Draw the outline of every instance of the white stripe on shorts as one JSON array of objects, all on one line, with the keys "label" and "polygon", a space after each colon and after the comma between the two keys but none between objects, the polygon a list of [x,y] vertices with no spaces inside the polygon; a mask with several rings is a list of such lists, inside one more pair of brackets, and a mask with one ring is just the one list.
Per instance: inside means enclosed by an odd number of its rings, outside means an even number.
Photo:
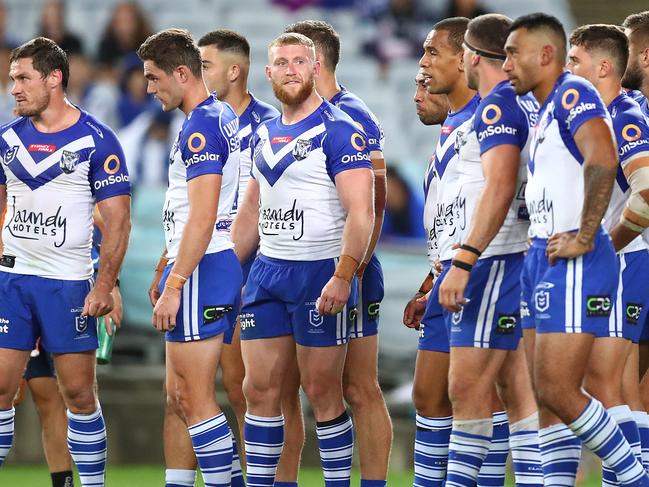
[{"label": "white stripe on shorts", "polygon": [[191,285],[192,289],[192,294],[191,298],[192,302],[192,314],[191,325],[192,339],[196,340],[200,339],[199,324],[200,326],[200,316],[198,308],[199,288],[199,263],[192,274],[192,281]]},{"label": "white stripe on shorts", "polygon": [[183,286],[182,304],[183,308],[183,324],[184,340],[188,342],[191,338],[189,313],[190,295],[190,282]]},{"label": "white stripe on shorts", "polygon": [[474,334],[474,346],[478,348],[489,348],[490,335],[496,303],[498,299],[500,285],[501,285],[504,272],[504,261],[495,259],[492,263],[481,301]]},{"label": "white stripe on shorts", "polygon": [[566,266],[565,302],[565,329],[567,333],[574,333],[574,319],[573,315],[574,299],[574,269],[575,259],[568,259]]},{"label": "white stripe on shorts", "polygon": [[575,296],[574,305],[574,322],[573,324],[575,333],[582,333],[582,300],[583,298],[582,293],[583,271],[583,257],[582,256],[575,258],[575,285],[574,292]]},{"label": "white stripe on shorts", "polygon": [[622,275],[626,265],[624,254],[619,254],[620,264],[620,268],[617,293],[617,298],[609,318],[609,337],[623,337],[623,307],[622,303],[623,283]]}]

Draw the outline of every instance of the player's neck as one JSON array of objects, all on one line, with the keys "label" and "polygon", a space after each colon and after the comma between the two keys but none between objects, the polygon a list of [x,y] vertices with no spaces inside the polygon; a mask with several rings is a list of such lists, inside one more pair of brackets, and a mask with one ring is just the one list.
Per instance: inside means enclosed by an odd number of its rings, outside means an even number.
[{"label": "player's neck", "polygon": [[240,117],[247,108],[251,102],[252,98],[248,91],[246,87],[230,90],[227,95],[221,101],[228,103],[233,109],[238,118]]},{"label": "player's neck", "polygon": [[562,66],[555,65],[547,76],[540,81],[534,90],[532,91],[538,103],[542,105],[552,92],[554,88],[559,77],[563,74],[564,70]]},{"label": "player's neck", "polygon": [[206,86],[202,80],[196,82],[186,90],[185,94],[179,107],[186,116],[200,104],[206,100],[210,95],[210,94]]},{"label": "player's neck", "polygon": [[70,103],[63,97],[52,97],[48,106],[45,110],[38,115],[31,117],[31,120],[37,130],[44,133],[55,133],[66,129],[78,122],[81,114],[80,110]]},{"label": "player's neck", "polygon": [[335,74],[324,70],[321,70],[316,82],[316,89],[319,94],[328,101],[332,99],[337,93],[341,91],[341,87],[338,82]]},{"label": "player's neck", "polygon": [[641,86],[640,90],[647,99],[649,99],[649,73],[646,73]]},{"label": "player's neck", "polygon": [[497,70],[490,70],[484,70],[480,75],[478,86],[478,92],[481,98],[485,98],[494,88],[498,84],[507,79],[506,75],[504,73],[501,69]]},{"label": "player's neck", "polygon": [[597,89],[606,107],[608,107],[613,100],[619,96],[622,90],[621,83],[619,79],[615,80],[611,79],[611,80],[606,79],[601,81],[597,85]]},{"label": "player's neck", "polygon": [[310,96],[302,103],[298,105],[290,105],[282,104],[282,123],[286,125],[292,125],[301,121],[306,118],[318,108],[322,102],[321,96],[314,90]]},{"label": "player's neck", "polygon": [[454,87],[452,91],[447,94],[447,98],[449,102],[450,112],[456,112],[462,109],[475,96],[476,92],[468,87],[465,82],[463,77],[461,81]]}]

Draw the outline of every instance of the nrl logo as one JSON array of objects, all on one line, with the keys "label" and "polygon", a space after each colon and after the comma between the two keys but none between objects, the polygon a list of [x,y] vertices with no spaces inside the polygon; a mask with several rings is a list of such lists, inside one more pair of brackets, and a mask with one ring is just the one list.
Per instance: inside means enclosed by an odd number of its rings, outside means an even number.
[{"label": "nrl logo", "polygon": [[79,154],[70,151],[64,150],[62,154],[62,157],[58,165],[65,174],[71,174],[75,170],[77,165],[79,162],[80,158]]},{"label": "nrl logo", "polygon": [[5,165],[9,165],[15,158],[17,154],[19,147],[17,144],[6,151],[2,160]]},{"label": "nrl logo", "polygon": [[312,140],[298,139],[294,148],[292,152],[293,157],[298,161],[300,161],[306,158],[311,150],[312,144]]}]

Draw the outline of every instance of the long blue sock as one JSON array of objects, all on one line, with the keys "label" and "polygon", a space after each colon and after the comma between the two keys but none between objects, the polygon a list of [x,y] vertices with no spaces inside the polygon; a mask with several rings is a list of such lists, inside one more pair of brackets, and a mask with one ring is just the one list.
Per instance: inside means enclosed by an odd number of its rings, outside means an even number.
[{"label": "long blue sock", "polygon": [[277,467],[282,451],[284,439],[284,421],[283,416],[271,417],[263,417],[246,414],[244,427],[247,465],[247,487],[273,486]]},{"label": "long blue sock", "polygon": [[641,456],[643,465],[646,471],[649,472],[649,417],[645,411],[633,411],[632,413],[635,421],[638,426],[641,444]]},{"label": "long blue sock", "polygon": [[182,469],[166,469],[165,474],[165,487],[194,487],[196,479],[196,470]]},{"label": "long blue sock", "polygon": [[493,430],[492,417],[484,419],[453,421],[452,432],[450,438],[447,477],[445,485],[449,487],[475,487],[479,471],[490,447]]},{"label": "long blue sock", "polygon": [[318,439],[321,462],[325,481],[325,487],[346,487],[350,485],[351,470],[354,440],[353,433],[353,427],[351,419],[345,411],[339,417],[329,421],[321,422],[317,423],[316,430]]},{"label": "long blue sock", "polygon": [[232,462],[233,457],[232,440],[232,434],[223,412],[213,417],[203,421],[188,428],[195,454],[200,467],[205,487],[225,487],[231,485]]},{"label": "long blue sock", "polygon": [[417,415],[414,452],[414,482],[413,487],[442,487],[446,477],[449,444],[452,427],[452,416],[434,418]]},{"label": "long blue sock", "polygon": [[582,440],[583,444],[600,457],[605,465],[614,471],[621,485],[632,484],[639,486],[649,486],[649,478],[641,464],[636,459],[632,452],[629,444],[624,437],[620,429],[603,407],[599,401],[591,398],[582,412],[568,427]]},{"label": "long blue sock", "polygon": [[78,414],[67,411],[68,421],[68,445],[69,451],[77,467],[82,486],[104,486],[105,480],[105,471],[107,448],[106,431],[101,409],[99,408],[93,413],[88,415]]},{"label": "long blue sock", "polygon": [[15,409],[13,408],[6,410],[0,410],[0,466],[2,465],[11,448],[14,434],[14,427]]},{"label": "long blue sock", "polygon": [[245,487],[245,482],[243,474],[236,440],[233,434],[232,439],[233,453],[232,462],[231,487]]},{"label": "long blue sock", "polygon": [[[642,463],[639,429],[636,423],[633,419],[631,409],[626,405],[612,407],[607,409],[608,414],[616,423],[620,429],[624,437],[628,442],[634,455],[639,462]],[[602,486],[615,486],[619,485],[618,479],[613,470],[603,464],[602,469]]]},{"label": "long blue sock", "polygon": [[544,483],[545,486],[574,486],[581,456],[581,442],[569,428],[562,423],[539,429],[539,440]]},{"label": "long blue sock", "polygon": [[505,482],[506,464],[509,451],[509,427],[507,414],[504,410],[499,412],[494,412],[492,416],[493,430],[491,441],[487,455],[484,460],[480,469],[477,481],[477,485],[481,487],[503,487]]},{"label": "long blue sock", "polygon": [[541,463],[541,457],[539,445],[539,433],[538,414],[535,413],[510,425],[510,435],[509,442],[512,455],[512,461],[514,469],[516,487],[529,486],[543,487],[543,471]]}]

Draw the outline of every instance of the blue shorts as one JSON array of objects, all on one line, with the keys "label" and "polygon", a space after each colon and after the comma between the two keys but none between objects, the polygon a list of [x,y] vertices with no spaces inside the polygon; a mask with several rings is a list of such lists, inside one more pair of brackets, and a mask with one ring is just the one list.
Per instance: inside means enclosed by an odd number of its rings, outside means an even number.
[{"label": "blue shorts", "polygon": [[615,303],[619,274],[618,260],[607,232],[601,229],[595,239],[593,250],[575,259],[558,259],[554,266],[549,265],[546,255],[547,239],[534,239],[525,259],[521,281],[522,285],[521,310],[526,328],[532,323],[538,333],[590,333],[596,336],[607,336],[610,313]]},{"label": "blue shorts", "polygon": [[[240,305],[241,281],[241,266],[233,250],[223,251],[204,255],[196,268],[183,287],[180,306],[177,315],[175,328],[171,331],[166,332],[166,340],[170,342],[182,342],[203,340],[223,333],[235,324]],[[161,293],[173,264],[169,264],[164,270],[159,289]]]},{"label": "blue shorts", "polygon": [[[253,255],[247,262],[241,265],[242,275],[242,282],[244,286],[246,282],[250,271],[250,270],[255,259],[257,255]],[[238,319],[229,329],[224,332],[223,343],[227,345],[231,345],[236,328],[238,325]]]},{"label": "blue shorts", "polygon": [[33,350],[39,337],[44,347],[52,353],[70,353],[94,350],[98,347],[96,317],[81,316],[86,298],[92,287],[92,280],[56,280],[31,275],[15,274],[0,271],[0,343],[0,347],[21,350]]},{"label": "blue shorts", "polygon": [[49,378],[54,378],[56,375],[52,357],[42,345],[39,348],[39,355],[30,357],[23,375],[24,379],[28,381],[35,378],[40,378],[44,377]]},{"label": "blue shorts", "polygon": [[381,265],[377,257],[373,255],[369,262],[363,274],[362,281],[359,286],[359,293],[357,305],[357,317],[350,330],[350,339],[373,336],[378,333],[378,328],[380,312],[380,305],[384,295],[384,283]]},{"label": "blue shorts", "polygon": [[421,321],[419,332],[418,350],[439,352],[446,353],[450,353],[450,348],[448,332],[444,320],[443,309],[439,302],[439,287],[444,277],[448,271],[450,265],[444,265],[444,269],[435,281],[433,288],[428,299],[424,315]]},{"label": "blue shorts", "polygon": [[[350,324],[356,317],[356,303],[352,301],[346,305],[342,312],[334,316],[320,316],[315,305],[324,287],[334,273],[338,258],[313,261],[290,261],[271,258],[261,255],[254,262],[244,290],[240,322],[242,340],[262,339],[282,336],[293,335],[297,344],[314,347],[342,345],[348,341]],[[355,298],[357,291],[356,279],[353,279],[350,296]]]},{"label": "blue shorts", "polygon": [[518,346],[522,333],[520,322],[520,277],[523,266],[523,253],[495,256],[478,260],[471,272],[469,281],[464,294],[468,301],[459,312],[453,313],[443,310],[451,347],[465,347],[515,350]]},{"label": "blue shorts", "polygon": [[647,276],[649,276],[649,253],[646,249],[617,255],[620,267],[620,276],[618,282],[617,297],[610,316],[608,330],[597,337],[620,337],[628,339],[635,343],[639,342],[646,321],[649,308],[649,291],[647,287]]}]

